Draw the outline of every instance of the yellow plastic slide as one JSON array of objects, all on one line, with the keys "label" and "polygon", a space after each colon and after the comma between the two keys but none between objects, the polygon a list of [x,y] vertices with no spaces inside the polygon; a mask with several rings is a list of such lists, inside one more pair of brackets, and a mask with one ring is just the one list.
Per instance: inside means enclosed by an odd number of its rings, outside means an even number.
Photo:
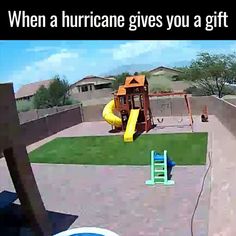
[{"label": "yellow plastic slide", "polygon": [[133,136],[135,132],[137,120],[138,120],[139,113],[139,109],[131,109],[131,110],[128,121],[125,132],[124,137],[124,141],[127,142],[133,142]]},{"label": "yellow plastic slide", "polygon": [[121,118],[120,118],[113,113],[115,108],[115,104],[114,100],[112,100],[104,107],[102,115],[103,115],[104,120],[105,120],[110,124],[116,127],[121,127],[122,123],[122,122]]}]

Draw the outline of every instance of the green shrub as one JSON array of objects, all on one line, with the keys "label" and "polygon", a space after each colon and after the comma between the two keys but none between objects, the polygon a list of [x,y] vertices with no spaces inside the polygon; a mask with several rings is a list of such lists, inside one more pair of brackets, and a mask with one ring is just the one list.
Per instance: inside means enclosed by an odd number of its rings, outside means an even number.
[{"label": "green shrub", "polygon": [[68,82],[65,78],[61,79],[59,75],[55,75],[57,76],[54,76],[48,88],[47,88],[43,85],[39,88],[34,96],[34,108],[37,109],[47,108],[51,107],[67,105],[65,103],[67,100],[69,96],[69,87],[70,87]]},{"label": "green shrub", "polygon": [[43,84],[37,91],[33,98],[33,104],[35,109],[40,109],[49,108],[50,106],[50,98],[48,90]]},{"label": "green shrub", "polygon": [[25,112],[33,109],[33,104],[32,100],[18,100],[17,102],[16,100],[17,111],[20,112]]},{"label": "green shrub", "polygon": [[131,75],[127,72],[125,72],[121,74],[115,76],[115,81],[114,79],[112,87],[115,91],[116,90],[118,89],[120,85],[124,85],[126,77]]},{"label": "green shrub", "polygon": [[172,77],[172,81],[183,81],[184,80],[181,75],[173,75]]},{"label": "green shrub", "polygon": [[[217,95],[217,89],[215,88],[214,94],[213,94],[208,91],[207,91],[203,88],[201,88],[196,86],[192,86],[186,89],[185,90],[186,93],[191,94],[193,95],[191,96],[202,96]],[[236,95],[236,88],[231,87],[229,86],[225,86],[222,92],[222,94],[223,96],[228,95]]]},{"label": "green shrub", "polygon": [[209,94],[202,88],[200,88],[196,86],[192,86],[188,88],[183,91],[189,94],[192,94],[192,96],[204,96],[211,95]]},{"label": "green shrub", "polygon": [[152,93],[163,92],[172,92],[172,89],[167,85],[161,84],[157,85],[158,84],[154,85],[150,88],[150,92]]},{"label": "green shrub", "polygon": [[224,95],[222,96],[229,95],[236,95],[236,87],[226,86],[225,86],[222,93]]}]

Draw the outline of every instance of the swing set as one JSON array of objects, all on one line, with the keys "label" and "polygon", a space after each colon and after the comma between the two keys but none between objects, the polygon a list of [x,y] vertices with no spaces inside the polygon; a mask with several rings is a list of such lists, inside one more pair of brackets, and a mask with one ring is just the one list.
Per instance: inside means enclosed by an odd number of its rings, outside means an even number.
[{"label": "swing set", "polygon": [[[169,92],[165,93],[161,92],[163,93],[155,93],[149,94],[149,97],[166,97],[179,96],[184,98],[184,100],[186,107],[187,112],[189,120],[188,124],[187,125],[191,127],[191,131],[193,132],[193,120],[191,108],[189,98],[187,93],[181,92]],[[183,121],[183,117],[181,114],[181,117],[177,120],[178,124],[179,125],[175,125],[176,126],[182,126],[180,127],[187,126],[185,125],[181,125],[181,124]],[[157,118],[157,122],[160,124],[162,124],[164,122],[164,118],[163,117],[161,118]],[[165,125],[165,127],[171,127],[169,125]],[[172,125],[171,126],[175,126],[174,125]]]}]

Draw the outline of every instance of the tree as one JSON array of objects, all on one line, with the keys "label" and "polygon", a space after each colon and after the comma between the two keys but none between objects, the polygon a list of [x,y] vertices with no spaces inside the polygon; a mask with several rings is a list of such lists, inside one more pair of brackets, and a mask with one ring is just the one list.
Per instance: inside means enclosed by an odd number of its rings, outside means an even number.
[{"label": "tree", "polygon": [[53,107],[56,106],[60,106],[64,105],[69,104],[69,84],[65,79],[61,79],[57,74],[53,79],[48,88],[41,86],[36,93],[33,100],[34,106],[36,109]]},{"label": "tree", "polygon": [[209,95],[216,95],[220,98],[224,96],[224,92],[226,85],[226,83],[234,80],[236,75],[236,54],[230,54],[227,55],[223,54],[218,54],[200,53],[197,57],[186,70],[183,76],[186,79],[194,82],[201,88]]},{"label": "tree", "polygon": [[56,75],[53,80],[53,81],[49,86],[48,91],[49,95],[50,107],[57,106],[65,105],[66,102],[69,96],[69,87],[70,87],[68,83],[65,79],[59,79],[61,78],[57,75]]},{"label": "tree", "polygon": [[148,71],[142,71],[138,73],[141,75],[145,75],[148,80],[151,76],[151,73]]},{"label": "tree", "polygon": [[115,77],[115,81],[113,83],[113,89],[116,90],[118,89],[120,85],[123,85],[127,76],[132,76],[127,72],[125,72],[116,76]]},{"label": "tree", "polygon": [[48,89],[44,86],[42,85],[37,91],[35,95],[34,94],[33,102],[34,108],[39,109],[44,108],[48,108],[49,106],[49,99],[50,101],[49,96]]},{"label": "tree", "polygon": [[17,111],[20,112],[25,112],[31,110],[33,108],[33,104],[32,99],[28,100],[20,100],[16,101]]}]

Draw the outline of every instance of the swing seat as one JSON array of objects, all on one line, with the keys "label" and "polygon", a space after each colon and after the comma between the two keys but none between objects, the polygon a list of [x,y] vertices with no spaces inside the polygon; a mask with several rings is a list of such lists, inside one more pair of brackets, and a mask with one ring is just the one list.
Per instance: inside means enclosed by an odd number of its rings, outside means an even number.
[{"label": "swing seat", "polygon": [[201,121],[204,122],[208,122],[208,117],[206,115],[202,114],[201,117]]}]

